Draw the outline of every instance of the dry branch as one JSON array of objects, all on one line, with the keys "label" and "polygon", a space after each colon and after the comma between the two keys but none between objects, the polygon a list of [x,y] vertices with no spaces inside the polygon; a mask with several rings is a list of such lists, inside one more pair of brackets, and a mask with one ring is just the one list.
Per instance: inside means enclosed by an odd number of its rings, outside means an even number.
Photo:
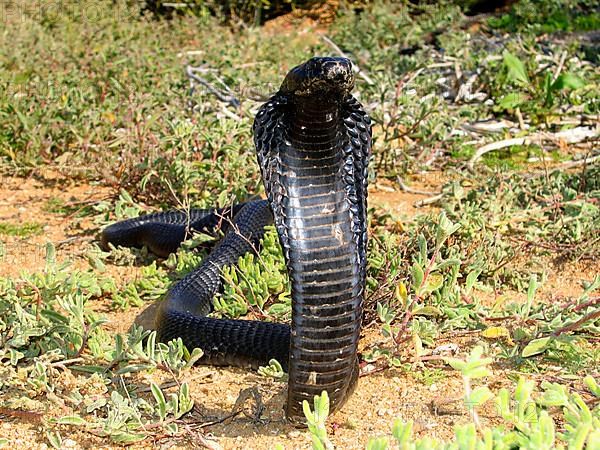
[{"label": "dry branch", "polygon": [[195,67],[188,65],[186,68],[186,74],[190,81],[190,96],[195,92],[195,83],[200,84],[206,88],[211,93],[217,97],[221,101],[227,103],[236,108],[239,108],[241,104],[239,100],[234,96],[231,90],[221,79],[217,77],[220,83],[224,85],[224,89],[220,89],[216,87],[206,79],[198,75],[197,72],[208,72],[208,69],[201,67]]},{"label": "dry branch", "polygon": [[548,141],[557,142],[561,140],[569,144],[578,143],[598,136],[598,131],[593,127],[577,127],[572,129],[562,131],[555,133],[548,133],[544,132],[536,133],[523,137],[506,139],[494,142],[484,145],[478,149],[468,162],[467,165],[470,170],[473,170],[475,162],[487,153],[504,148],[519,145],[528,145],[535,142]]},{"label": "dry branch", "polygon": [[401,177],[397,175],[397,182],[401,190],[405,192],[414,194],[421,195],[435,196],[440,194],[440,192],[434,192],[421,190],[412,188],[404,183]]}]

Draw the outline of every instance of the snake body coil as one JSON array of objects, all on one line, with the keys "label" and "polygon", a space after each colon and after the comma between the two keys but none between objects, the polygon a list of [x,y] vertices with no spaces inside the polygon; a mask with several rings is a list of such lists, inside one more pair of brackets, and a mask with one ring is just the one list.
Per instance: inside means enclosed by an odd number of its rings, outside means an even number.
[{"label": "snake body coil", "polygon": [[[199,210],[158,213],[114,224],[103,230],[102,242],[131,246],[147,245],[155,254],[166,255],[175,250],[189,230],[207,230],[217,227],[223,216],[232,215],[232,223],[225,235],[199,267],[171,289],[160,306],[156,321],[159,337],[163,342],[180,336],[188,348],[200,347],[204,352],[203,363],[258,367],[275,357],[290,374],[286,414],[291,421],[303,422],[302,402],[325,390],[329,393],[332,411],[340,407],[352,392],[358,376],[357,348],[360,331],[366,274],[366,228],[367,166],[371,143],[370,119],[350,93],[354,85],[351,63],[346,58],[312,58],[289,72],[278,92],[259,110],[254,123],[254,138],[260,167],[268,199],[237,205],[228,210]],[[256,321],[214,319],[205,316],[211,311],[213,296],[221,286],[220,272],[223,266],[237,263],[238,258],[258,244],[264,233],[264,227],[274,220],[287,264],[292,289],[292,326]]]}]

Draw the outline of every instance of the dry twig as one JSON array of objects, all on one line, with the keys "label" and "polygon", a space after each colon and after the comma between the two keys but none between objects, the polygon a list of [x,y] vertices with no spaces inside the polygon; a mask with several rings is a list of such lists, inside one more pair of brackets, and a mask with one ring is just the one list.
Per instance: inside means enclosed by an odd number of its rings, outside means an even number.
[{"label": "dry twig", "polygon": [[592,127],[577,127],[572,129],[562,131],[555,133],[548,133],[542,132],[523,137],[506,139],[486,144],[479,148],[467,163],[469,170],[473,170],[475,162],[487,153],[504,148],[519,145],[528,145],[536,142],[540,142],[544,140],[557,142],[561,140],[571,144],[580,142],[598,136],[598,131]]},{"label": "dry twig", "polygon": [[399,186],[402,191],[414,194],[420,195],[424,195],[435,196],[440,194],[440,192],[433,192],[416,189],[412,188],[404,183],[401,177],[397,175],[397,182]]},{"label": "dry twig", "polygon": [[204,73],[210,71],[209,69],[202,67],[195,67],[188,65],[186,68],[186,74],[190,81],[190,96],[195,92],[195,83],[200,84],[206,88],[211,93],[217,97],[221,101],[229,104],[235,108],[239,108],[241,104],[239,100],[234,95],[230,88],[225,84],[223,80],[216,76],[217,80],[224,86],[222,90],[218,88],[201,76],[197,75],[197,73]]},{"label": "dry twig", "polygon": [[437,203],[438,201],[442,199],[444,194],[440,192],[440,194],[418,201],[414,203],[414,207],[418,208],[421,207]]}]

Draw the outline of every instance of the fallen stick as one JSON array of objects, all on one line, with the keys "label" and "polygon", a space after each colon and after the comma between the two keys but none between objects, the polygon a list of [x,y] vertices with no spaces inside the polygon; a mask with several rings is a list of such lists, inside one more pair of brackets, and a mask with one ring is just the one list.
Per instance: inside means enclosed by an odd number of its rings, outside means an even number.
[{"label": "fallen stick", "polygon": [[418,208],[421,207],[436,203],[437,202],[443,198],[444,194],[440,192],[440,194],[418,201],[414,203],[414,207]]},{"label": "fallen stick", "polygon": [[557,141],[561,140],[571,144],[581,142],[587,139],[598,136],[598,132],[592,127],[577,127],[572,129],[562,131],[555,133],[546,133],[542,132],[523,137],[506,139],[486,144],[479,148],[467,163],[469,170],[473,170],[475,162],[485,154],[500,149],[517,145],[528,145],[534,142],[540,142],[543,140]]},{"label": "fallen stick", "polygon": [[231,90],[227,88],[227,92],[223,93],[220,89],[216,88],[215,86],[205,79],[197,75],[195,72],[199,71],[199,69],[188,65],[186,68],[186,74],[190,80],[190,94],[193,94],[195,87],[194,82],[203,85],[208,91],[214,95],[220,100],[227,103],[236,108],[239,108],[241,104],[237,98],[231,94]]},{"label": "fallen stick", "polygon": [[600,309],[598,309],[581,318],[575,322],[571,324],[565,326],[555,331],[552,335],[554,336],[558,336],[567,332],[574,331],[578,329],[582,325],[587,322],[592,321],[600,317]]},{"label": "fallen stick", "polygon": [[582,166],[583,165],[591,164],[599,160],[600,160],[600,155],[597,155],[592,157],[579,159],[580,160],[575,160],[567,162],[555,167],[552,167],[552,170],[561,169],[565,169]]},{"label": "fallen stick", "polygon": [[567,52],[563,51],[560,58],[557,68],[554,73],[552,80],[552,82],[555,82],[559,76],[562,70],[567,56]]},{"label": "fallen stick", "polygon": [[600,155],[595,155],[595,156],[569,161],[559,165],[547,168],[549,170],[540,170],[525,174],[524,177],[527,178],[532,178],[546,175],[547,173],[558,170],[562,170],[588,165],[600,160]]},{"label": "fallen stick", "polygon": [[485,154],[500,149],[517,145],[527,145],[535,140],[533,136],[532,137],[514,138],[497,141],[483,146],[478,149],[468,162],[468,169],[473,170],[475,162],[479,159]]},{"label": "fallen stick", "polygon": [[439,192],[435,192],[425,191],[417,189],[412,188],[404,183],[401,177],[397,175],[397,182],[399,186],[402,191],[414,194],[421,195],[426,195],[433,196],[438,195],[441,193]]}]

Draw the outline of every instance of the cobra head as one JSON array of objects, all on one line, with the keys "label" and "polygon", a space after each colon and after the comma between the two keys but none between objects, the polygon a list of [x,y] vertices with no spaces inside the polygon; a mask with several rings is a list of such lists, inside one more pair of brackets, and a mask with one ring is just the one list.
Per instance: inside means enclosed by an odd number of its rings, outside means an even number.
[{"label": "cobra head", "polygon": [[301,98],[313,96],[318,97],[342,98],[353,89],[355,80],[351,60],[341,57],[313,57],[306,62],[293,68],[288,74],[281,85],[280,93],[290,96]]}]

